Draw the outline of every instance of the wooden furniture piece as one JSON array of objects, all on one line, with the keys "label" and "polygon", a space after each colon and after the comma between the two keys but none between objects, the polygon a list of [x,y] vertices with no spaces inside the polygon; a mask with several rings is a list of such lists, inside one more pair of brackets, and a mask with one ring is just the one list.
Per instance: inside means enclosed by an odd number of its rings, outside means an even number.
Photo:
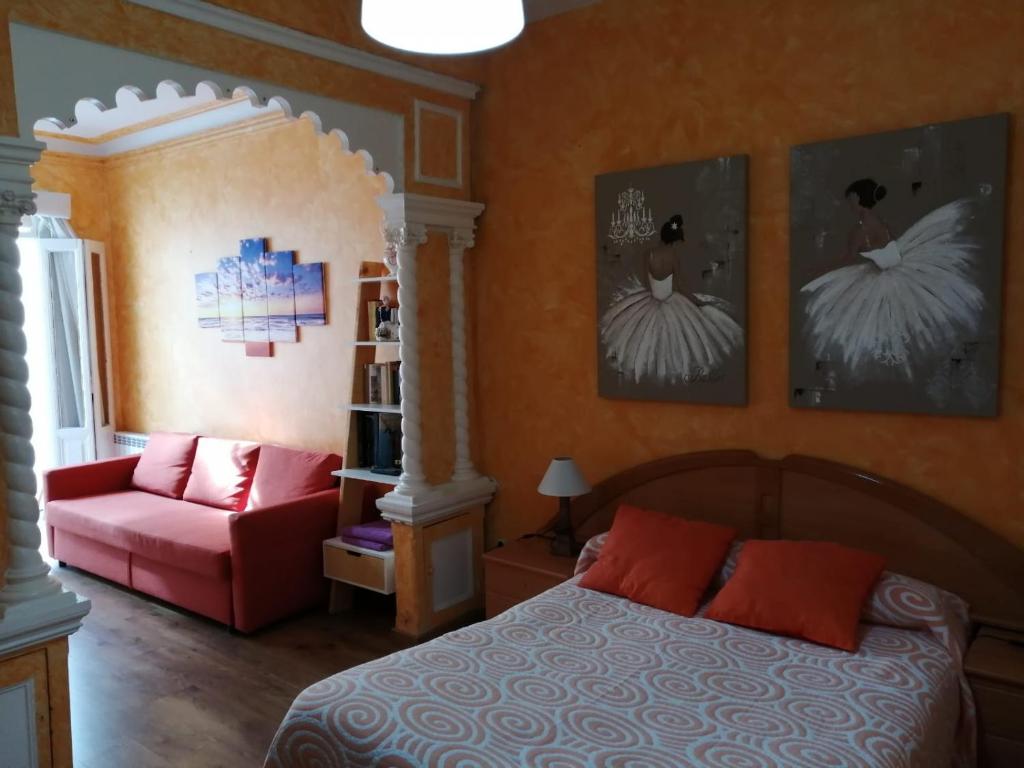
[{"label": "wooden furniture piece", "polygon": [[389,595],[395,593],[395,551],[378,551],[367,549],[346,543],[339,536],[323,542],[324,576],[335,581]]},{"label": "wooden furniture piece", "polygon": [[332,580],[331,612],[347,607],[341,591],[357,587],[396,595],[395,631],[408,637],[421,638],[457,621],[460,617],[480,611],[482,605],[483,506],[477,505],[452,516],[419,525],[393,523],[394,551],[376,552],[349,545],[337,538],[324,541],[324,575]]},{"label": "wooden furniture piece", "polygon": [[887,558],[887,568],[936,585],[967,600],[976,623],[1013,630],[1024,627],[1024,553],[1004,539],[942,503],[909,488],[859,469],[819,459],[793,455],[779,460],[761,458],[751,451],[734,450],[684,454],[636,466],[597,484],[591,493],[577,500],[573,507],[574,528],[579,542],[608,529],[619,505],[625,503],[735,527],[743,538],[826,540],[876,552]]},{"label": "wooden furniture piece", "polygon": [[1024,633],[983,627],[969,649],[965,664],[965,669],[974,694],[978,717],[979,734],[978,743],[980,768],[1017,768],[1024,765]]},{"label": "wooden furniture piece", "polygon": [[[356,279],[357,293],[355,340],[353,344],[353,373],[350,402],[344,406],[349,412],[349,426],[344,468],[336,473],[346,485],[365,482],[394,485],[398,482],[398,476],[374,473],[369,466],[359,466],[358,414],[363,413],[393,414],[401,418],[400,404],[371,404],[368,390],[365,372],[367,364],[400,361],[400,343],[395,340],[377,341],[367,311],[369,302],[381,300],[386,295],[397,308],[398,283],[397,276],[380,274],[383,264],[371,262],[364,262]],[[360,495],[350,493],[351,504],[359,504]],[[358,509],[354,509],[355,515],[358,522]]]},{"label": "wooden furniture piece", "polygon": [[7,720],[5,731],[18,743],[0,742],[0,765],[30,765],[42,768],[70,768],[72,762],[67,654],[68,639],[62,638],[22,648],[6,656],[0,656],[0,710]]},{"label": "wooden furniture piece", "polygon": [[[377,506],[392,523],[394,548],[389,560],[372,551],[325,542],[324,574],[332,579],[330,607],[334,612],[351,604],[351,587],[364,587],[396,596],[396,632],[411,637],[422,637],[482,607],[483,505],[493,496],[493,482],[476,474],[468,460],[468,417],[459,418],[463,408],[456,408],[456,480],[438,487],[427,483],[421,464],[421,425],[416,338],[415,250],[425,237],[425,229],[418,237],[405,230],[393,234],[401,272],[413,279],[404,280],[399,293],[398,276],[381,274],[383,264],[365,261],[356,280],[358,286],[352,391],[345,467],[336,474],[343,480],[339,528],[362,521],[365,495],[373,484],[390,486],[395,499],[389,508],[379,498]],[[366,412],[397,415],[402,421],[403,474],[399,477],[372,472],[370,467],[359,465],[358,415]],[[364,365],[401,360],[401,404],[370,404]],[[400,310],[401,342],[375,340],[367,308],[369,302],[385,296]],[[464,235],[450,246],[453,261],[457,257],[459,266],[468,241]],[[464,378],[464,359],[461,355],[455,366]],[[452,297],[461,297],[461,271],[456,289]],[[455,389],[464,401],[467,389],[461,385]],[[455,315],[462,323],[461,299]],[[452,348],[465,352],[459,343]]]},{"label": "wooden furniture piece", "polygon": [[393,524],[396,559],[396,632],[411,637],[421,637],[453,623],[460,617],[478,611],[482,605],[482,565],[484,509],[482,505],[460,511],[457,515],[421,525]]},{"label": "wooden furniture piece", "polygon": [[484,556],[485,613],[488,619],[519,603],[553,587],[571,577],[576,563],[576,558],[550,554],[550,540],[540,537],[521,539],[510,544],[487,552]]},{"label": "wooden furniture piece", "polygon": [[[483,599],[480,559],[483,535],[483,507],[493,498],[497,483],[475,470],[470,449],[469,393],[464,272],[465,252],[473,246],[476,221],[485,206],[464,200],[403,193],[382,195],[378,200],[384,213],[385,263],[397,266],[397,275],[382,278],[379,264],[360,272],[356,336],[356,372],[361,375],[362,348],[373,349],[374,362],[400,358],[402,450],[401,475],[394,479],[391,490],[375,502],[382,517],[393,524],[395,549],[396,631],[416,638],[436,630],[458,616],[480,609]],[[420,270],[441,246],[446,246],[450,329],[451,349],[452,467],[427,467],[424,458],[425,414],[438,406],[436,392],[424,393],[421,386],[421,349],[438,328],[420,324],[429,313],[420,313]],[[396,286],[400,330],[398,344],[384,344],[371,340],[365,302]],[[341,526],[356,522],[361,495],[343,492]],[[349,464],[342,473],[346,487],[354,481],[382,482],[381,477]],[[367,406],[362,375],[355,376],[350,410]],[[349,460],[357,455],[358,433],[350,429]],[[337,608],[340,602],[337,588],[332,590],[332,607]],[[446,446],[431,446],[431,450],[443,452]],[[398,356],[381,359],[383,353]]]}]

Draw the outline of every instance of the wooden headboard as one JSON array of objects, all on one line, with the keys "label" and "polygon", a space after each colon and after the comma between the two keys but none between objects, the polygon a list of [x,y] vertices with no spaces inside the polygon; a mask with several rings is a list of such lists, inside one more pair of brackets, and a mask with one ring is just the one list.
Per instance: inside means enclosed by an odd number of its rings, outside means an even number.
[{"label": "wooden headboard", "polygon": [[731,450],[678,455],[631,468],[598,484],[593,491],[575,502],[573,514],[579,542],[609,528],[617,507],[622,503],[734,526],[742,538],[826,540],[876,552],[887,558],[887,568],[934,584],[967,599],[976,622],[1024,630],[1024,553],[984,527],[934,499],[892,481],[841,464],[795,455],[779,460],[764,459],[749,451]]}]

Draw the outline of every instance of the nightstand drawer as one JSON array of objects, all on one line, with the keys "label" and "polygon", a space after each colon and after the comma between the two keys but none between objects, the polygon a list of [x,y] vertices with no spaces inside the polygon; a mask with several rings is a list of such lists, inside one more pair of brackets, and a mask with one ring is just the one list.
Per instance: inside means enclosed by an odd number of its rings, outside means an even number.
[{"label": "nightstand drawer", "polygon": [[496,563],[488,563],[485,576],[485,589],[487,593],[514,599],[517,602],[530,598],[555,586],[563,580],[556,576],[523,570],[515,566]]},{"label": "nightstand drawer", "polygon": [[1024,689],[1013,689],[985,681],[974,681],[972,687],[978,712],[979,724],[983,733],[1017,741],[1024,742]]},{"label": "nightstand drawer", "polygon": [[485,572],[484,579],[486,616],[489,618],[554,587],[572,577],[576,559],[550,554],[550,542],[540,537],[528,537],[490,551],[484,555]]},{"label": "nightstand drawer", "polygon": [[346,549],[324,543],[324,576],[332,579],[385,594],[394,594],[394,561],[393,552],[381,553],[373,553],[356,549]]}]

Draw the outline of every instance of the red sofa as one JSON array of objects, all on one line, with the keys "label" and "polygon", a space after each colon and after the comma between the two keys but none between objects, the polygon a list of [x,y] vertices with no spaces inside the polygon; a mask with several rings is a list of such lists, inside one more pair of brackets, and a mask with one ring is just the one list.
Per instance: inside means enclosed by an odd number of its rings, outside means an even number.
[{"label": "red sofa", "polygon": [[322,575],[322,541],[336,534],[339,496],[332,471],[341,468],[341,456],[240,442],[154,432],[143,454],[65,467],[46,472],[44,481],[49,551],[53,558],[216,620],[245,633],[325,601],[327,584]]}]

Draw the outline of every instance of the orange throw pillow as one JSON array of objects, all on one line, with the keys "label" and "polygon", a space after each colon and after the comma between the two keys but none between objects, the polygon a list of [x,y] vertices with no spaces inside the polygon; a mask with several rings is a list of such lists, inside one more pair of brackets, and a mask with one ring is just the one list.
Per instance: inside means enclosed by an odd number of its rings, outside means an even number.
[{"label": "orange throw pillow", "polygon": [[700,599],[726,555],[737,531],[724,526],[688,520],[667,514],[624,505],[618,509],[608,537],[595,564],[588,569],[579,583],[581,587],[621,596],[636,602],[685,616],[691,616],[696,612]]},{"label": "orange throw pillow", "polygon": [[862,608],[885,565],[885,559],[875,554],[827,542],[770,541],[752,540],[744,543],[735,572],[711,603],[706,613],[706,618],[800,638],[849,651],[856,651],[858,646],[857,629]]}]

